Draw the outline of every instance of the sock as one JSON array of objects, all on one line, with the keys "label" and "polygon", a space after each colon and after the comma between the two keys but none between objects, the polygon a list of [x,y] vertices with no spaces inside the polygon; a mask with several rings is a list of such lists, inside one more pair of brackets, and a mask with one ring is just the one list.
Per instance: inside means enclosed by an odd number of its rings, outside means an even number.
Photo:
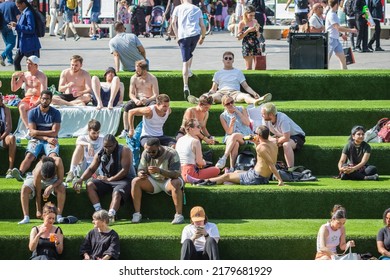
[{"label": "sock", "polygon": [[98,211],[102,209],[101,204],[99,203],[94,204],[93,206],[96,212],[97,211]]},{"label": "sock", "polygon": [[116,215],[116,211],[113,209],[109,209],[108,214],[112,216],[115,216]]},{"label": "sock", "polygon": [[29,223],[30,219],[28,215],[25,215],[23,219],[24,220],[22,220],[17,224],[22,224]]}]

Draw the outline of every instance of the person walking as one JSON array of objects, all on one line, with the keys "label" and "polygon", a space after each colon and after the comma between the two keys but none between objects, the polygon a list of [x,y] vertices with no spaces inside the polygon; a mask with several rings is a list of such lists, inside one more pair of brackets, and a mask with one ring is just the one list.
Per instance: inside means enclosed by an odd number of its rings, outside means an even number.
[{"label": "person walking", "polygon": [[[4,51],[1,53],[0,62],[1,66],[11,65],[14,63],[12,51],[16,44],[16,34],[14,34],[13,30],[6,26],[11,22],[17,22],[17,17],[20,13],[14,1],[10,0],[6,0],[0,4],[0,13],[3,18],[3,23],[1,27],[1,31],[5,47]],[[7,65],[5,60],[7,59]]]}]

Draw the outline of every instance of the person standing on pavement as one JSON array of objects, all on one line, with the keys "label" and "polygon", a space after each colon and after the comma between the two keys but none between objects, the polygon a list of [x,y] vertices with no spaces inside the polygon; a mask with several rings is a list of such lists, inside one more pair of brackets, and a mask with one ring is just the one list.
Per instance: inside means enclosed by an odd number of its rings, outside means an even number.
[{"label": "person standing on pavement", "polygon": [[[16,44],[16,35],[7,25],[11,22],[17,22],[17,17],[20,13],[14,1],[10,0],[6,0],[0,4],[0,13],[3,18],[3,23],[1,27],[1,31],[5,46],[5,50],[1,53],[0,62],[1,66],[11,65],[14,63],[12,51]],[[5,61],[7,57],[7,65]]]},{"label": "person standing on pavement", "polygon": [[[59,8],[60,6],[60,0],[50,0],[50,4],[49,2],[50,8],[50,16],[49,35],[52,36],[56,36],[56,33],[60,34],[60,30],[62,30],[63,22],[63,15]],[[56,29],[55,27],[57,22],[58,22],[57,27]]]},{"label": "person standing on pavement", "polygon": [[68,29],[70,28],[74,35],[74,40],[77,41],[80,39],[80,36],[78,35],[73,23],[73,18],[76,13],[77,15],[78,8],[76,2],[73,7],[68,6],[68,4],[67,0],[61,0],[60,5],[60,11],[63,15],[64,24],[62,29],[63,31],[61,35],[60,36],[60,40],[64,40],[65,41],[67,37]]},{"label": "person standing on pavement", "polygon": [[25,56],[29,57],[33,55],[40,57],[40,51],[41,45],[35,30],[35,18],[33,8],[26,0],[16,0],[16,5],[18,9],[21,13],[21,15],[17,22],[11,21],[8,25],[9,28],[17,31],[18,36],[17,47],[18,49],[14,61],[14,67],[15,71],[21,71],[21,61]]},{"label": "person standing on pavement", "polygon": [[184,89],[183,90],[185,100],[190,94],[188,83],[188,78],[192,76],[191,68],[193,56],[193,51],[195,50],[197,43],[202,44],[205,38],[206,29],[203,20],[203,14],[199,7],[193,5],[191,0],[182,0],[182,4],[176,7],[175,8],[172,15],[172,26],[179,45],[181,50],[183,65],[182,69]]},{"label": "person standing on pavement", "polygon": [[90,17],[92,32],[92,36],[91,40],[97,40],[96,31],[98,31],[99,35],[99,39],[101,38],[100,34],[100,29],[98,25],[99,17],[99,16],[101,13],[101,0],[90,0],[90,2],[86,12],[85,16],[88,16],[89,11],[91,10],[91,14]]},{"label": "person standing on pavement", "polygon": [[370,0],[369,3],[369,8],[375,24],[375,31],[371,39],[368,44],[368,49],[372,51],[373,51],[372,45],[373,47],[374,42],[376,42],[375,52],[376,51],[383,51],[385,50],[380,47],[380,45],[381,23],[380,22],[383,17],[383,5],[381,1],[382,0]]}]

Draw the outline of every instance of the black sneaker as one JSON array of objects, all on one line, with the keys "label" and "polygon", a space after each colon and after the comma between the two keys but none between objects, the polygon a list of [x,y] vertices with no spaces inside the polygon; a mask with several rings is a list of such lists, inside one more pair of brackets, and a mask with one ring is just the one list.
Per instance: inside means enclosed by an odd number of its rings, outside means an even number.
[{"label": "black sneaker", "polygon": [[386,51],[380,47],[376,47],[375,50],[376,51]]},{"label": "black sneaker", "polygon": [[203,182],[200,182],[196,185],[203,186],[211,186],[216,185],[216,182],[210,181],[211,180],[207,180]]},{"label": "black sneaker", "polygon": [[188,100],[188,96],[190,96],[190,91],[188,87],[189,86],[185,87],[184,86],[183,92],[184,96],[184,100]]},{"label": "black sneaker", "polygon": [[373,51],[372,45],[368,45],[367,48],[372,51]]}]

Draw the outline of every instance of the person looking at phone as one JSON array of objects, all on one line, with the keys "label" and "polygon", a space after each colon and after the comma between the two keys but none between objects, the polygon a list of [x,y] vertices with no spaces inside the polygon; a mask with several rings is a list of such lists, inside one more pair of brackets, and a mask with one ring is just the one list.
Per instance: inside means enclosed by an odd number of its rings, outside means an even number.
[{"label": "person looking at phone", "polygon": [[209,222],[205,212],[204,208],[200,206],[196,206],[191,209],[190,214],[191,224],[183,228],[181,239],[182,246],[181,249],[181,260],[218,260],[220,259],[218,246],[218,242],[220,238],[219,232],[216,224]]}]

